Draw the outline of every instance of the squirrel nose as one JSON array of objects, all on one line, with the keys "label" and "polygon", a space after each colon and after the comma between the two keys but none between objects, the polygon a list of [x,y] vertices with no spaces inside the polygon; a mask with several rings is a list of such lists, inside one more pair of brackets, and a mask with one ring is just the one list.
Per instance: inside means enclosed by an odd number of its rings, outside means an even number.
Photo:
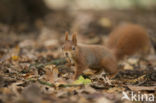
[{"label": "squirrel nose", "polygon": [[65,53],[66,56],[68,56],[68,53]]}]

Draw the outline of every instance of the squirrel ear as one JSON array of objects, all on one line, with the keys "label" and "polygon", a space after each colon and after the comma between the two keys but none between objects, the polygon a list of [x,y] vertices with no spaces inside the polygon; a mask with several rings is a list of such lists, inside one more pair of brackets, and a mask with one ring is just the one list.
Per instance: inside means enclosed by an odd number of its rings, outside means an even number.
[{"label": "squirrel ear", "polygon": [[72,34],[72,42],[75,44],[73,45],[77,45],[77,33],[76,32]]},{"label": "squirrel ear", "polygon": [[66,32],[65,33],[65,41],[69,40],[68,39],[68,34],[70,33]]}]

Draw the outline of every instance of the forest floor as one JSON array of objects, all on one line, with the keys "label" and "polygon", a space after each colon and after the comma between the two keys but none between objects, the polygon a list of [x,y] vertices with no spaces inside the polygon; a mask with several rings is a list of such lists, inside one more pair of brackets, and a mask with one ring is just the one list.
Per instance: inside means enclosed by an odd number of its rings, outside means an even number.
[{"label": "forest floor", "polygon": [[[111,85],[104,83],[103,79],[99,78],[94,79],[90,79],[85,76],[85,74],[83,78],[82,75],[76,82],[72,82],[71,78],[74,70],[74,66],[70,68],[65,66],[66,62],[62,54],[61,47],[64,41],[64,31],[78,32],[78,42],[91,44],[95,44],[104,45],[108,35],[116,25],[127,22],[136,23],[141,25],[147,28],[152,40],[152,44],[156,47],[156,13],[153,11],[137,11],[135,10],[115,11],[81,11],[74,13],[69,13],[62,11],[54,12],[46,16],[44,21],[40,20],[40,19],[36,21],[36,26],[38,30],[34,32],[18,32],[26,26],[24,24],[20,25],[21,28],[15,32],[16,31],[8,31],[8,26],[0,23],[0,92],[0,103],[120,103],[143,102],[139,97],[147,93],[147,98],[144,98],[144,103],[148,101],[153,101],[152,96],[156,97],[156,56],[149,54],[149,60],[145,62],[146,61],[140,61],[140,64],[138,64],[139,58],[131,58],[119,65],[119,68],[122,69],[113,80]],[[130,98],[130,100],[122,99],[125,92]],[[137,95],[133,101],[131,98],[132,94]]]}]

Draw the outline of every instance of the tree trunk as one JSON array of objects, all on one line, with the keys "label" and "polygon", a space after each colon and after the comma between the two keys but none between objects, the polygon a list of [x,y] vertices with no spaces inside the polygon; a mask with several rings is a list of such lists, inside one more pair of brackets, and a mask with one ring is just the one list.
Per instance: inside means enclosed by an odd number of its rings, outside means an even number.
[{"label": "tree trunk", "polygon": [[0,0],[0,22],[3,23],[11,25],[17,25],[23,23],[33,24],[36,19],[40,18],[40,19],[44,17],[46,13],[47,14],[50,11],[46,6],[44,2],[44,0]]}]

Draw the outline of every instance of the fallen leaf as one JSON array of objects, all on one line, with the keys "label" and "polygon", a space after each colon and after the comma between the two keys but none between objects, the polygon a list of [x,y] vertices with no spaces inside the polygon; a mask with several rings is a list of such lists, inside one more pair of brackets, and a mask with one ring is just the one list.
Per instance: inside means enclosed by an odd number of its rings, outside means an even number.
[{"label": "fallen leaf", "polygon": [[19,58],[19,56],[15,56],[15,55],[11,57],[12,60],[17,61]]},{"label": "fallen leaf", "polygon": [[147,86],[149,87],[143,86],[138,86],[128,85],[128,88],[134,91],[139,91],[144,90],[151,91],[155,91],[156,90],[156,86]]},{"label": "fallen leaf", "polygon": [[91,80],[87,78],[86,80],[83,76],[81,76],[77,79],[79,80],[74,81],[74,84],[84,84],[84,85],[92,83],[91,82]]}]

